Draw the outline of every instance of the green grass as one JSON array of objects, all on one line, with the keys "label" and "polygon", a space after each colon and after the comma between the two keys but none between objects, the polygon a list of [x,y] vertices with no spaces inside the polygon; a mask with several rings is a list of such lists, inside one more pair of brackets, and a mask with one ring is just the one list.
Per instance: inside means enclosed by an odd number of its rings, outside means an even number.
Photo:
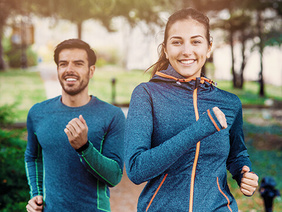
[{"label": "green grass", "polygon": [[282,101],[282,86],[278,86],[270,85],[269,84],[265,85],[265,96],[267,97],[261,97],[258,95],[260,87],[258,82],[245,82],[244,85],[243,89],[234,89],[231,81],[219,81],[218,83],[218,87],[224,90],[228,91],[237,95],[240,99],[242,103],[243,104],[260,105],[264,105],[265,101],[266,100],[270,98],[275,100]]},{"label": "green grass", "polygon": [[26,120],[27,113],[31,106],[36,103],[45,100],[46,98],[43,82],[38,72],[31,72],[27,70],[15,69],[17,70],[9,70],[5,72],[0,72],[0,106],[8,105],[12,107],[14,114],[15,121],[22,122]]},{"label": "green grass", "polygon": [[[6,105],[13,106],[15,113],[16,121],[22,122],[26,120],[27,113],[31,106],[36,103],[45,100],[46,98],[43,82],[38,72],[33,72],[28,70],[15,69],[17,70],[9,70],[5,72],[0,72],[0,106]],[[99,68],[95,71],[94,76],[89,85],[89,93],[94,95],[103,100],[112,103],[112,89],[111,82],[114,77],[116,80],[116,94],[115,103],[120,104],[128,104],[130,101],[132,91],[137,85],[150,79],[150,73],[144,73],[144,71],[137,70],[127,71],[122,70],[115,67],[107,66],[108,67]],[[238,95],[243,104],[263,105],[266,99],[271,98],[277,100],[282,101],[282,87],[266,85],[266,98],[259,97],[258,94],[259,87],[258,83],[252,82],[246,82],[243,90],[232,88],[232,83],[228,81],[218,81],[218,87]]]},{"label": "green grass", "polygon": [[103,68],[99,68],[95,71],[94,76],[89,85],[89,93],[93,94],[99,98],[103,100],[108,102],[112,102],[112,79],[116,79],[116,95],[115,102],[119,104],[130,103],[131,94],[133,90],[136,86],[142,82],[147,82],[150,78],[150,73],[143,73],[145,72],[140,70],[136,70],[128,71],[118,70],[108,67],[108,69]]}]

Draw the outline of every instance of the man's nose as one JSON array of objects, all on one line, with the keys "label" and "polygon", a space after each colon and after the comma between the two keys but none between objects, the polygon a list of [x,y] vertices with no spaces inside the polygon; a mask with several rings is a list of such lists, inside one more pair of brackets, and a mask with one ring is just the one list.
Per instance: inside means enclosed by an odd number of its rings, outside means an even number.
[{"label": "man's nose", "polygon": [[71,63],[70,62],[67,66],[66,71],[71,72],[73,71],[73,64]]}]

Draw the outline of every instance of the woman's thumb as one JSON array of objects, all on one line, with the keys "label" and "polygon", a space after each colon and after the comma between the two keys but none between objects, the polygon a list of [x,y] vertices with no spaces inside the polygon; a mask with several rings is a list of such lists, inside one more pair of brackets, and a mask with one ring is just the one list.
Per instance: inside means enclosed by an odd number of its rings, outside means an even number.
[{"label": "woman's thumb", "polygon": [[250,168],[248,166],[244,165],[241,172],[242,173],[250,172]]}]

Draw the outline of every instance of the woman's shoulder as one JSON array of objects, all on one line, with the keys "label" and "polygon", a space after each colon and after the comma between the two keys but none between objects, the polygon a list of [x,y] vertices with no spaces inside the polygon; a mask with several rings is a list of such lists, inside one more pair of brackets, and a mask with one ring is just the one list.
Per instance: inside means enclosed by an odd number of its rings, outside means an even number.
[{"label": "woman's shoulder", "polygon": [[227,101],[232,104],[236,105],[241,106],[241,101],[239,97],[235,94],[219,88],[216,88],[216,96],[223,101]]}]

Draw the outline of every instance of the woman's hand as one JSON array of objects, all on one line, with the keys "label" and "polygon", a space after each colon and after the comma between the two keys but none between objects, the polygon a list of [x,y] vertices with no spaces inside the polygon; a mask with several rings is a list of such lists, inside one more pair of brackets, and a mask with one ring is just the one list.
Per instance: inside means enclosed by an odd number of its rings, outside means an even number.
[{"label": "woman's hand", "polygon": [[216,117],[220,123],[223,129],[227,128],[227,124],[226,120],[225,115],[218,107],[213,107],[213,111],[216,116]]},{"label": "woman's hand", "polygon": [[243,165],[242,172],[240,173],[244,173],[242,178],[241,181],[240,189],[243,194],[247,196],[252,196],[254,193],[258,185],[258,177],[255,173],[251,172],[249,167],[245,165],[244,167]]}]

